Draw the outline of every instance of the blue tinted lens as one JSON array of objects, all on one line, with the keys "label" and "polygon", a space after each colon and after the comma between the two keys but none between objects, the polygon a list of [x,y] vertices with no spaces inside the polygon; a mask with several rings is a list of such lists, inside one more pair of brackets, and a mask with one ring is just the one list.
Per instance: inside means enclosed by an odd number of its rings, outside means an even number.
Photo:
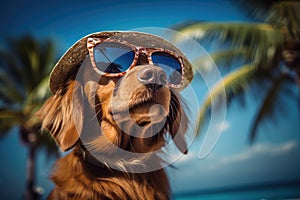
[{"label": "blue tinted lens", "polygon": [[95,46],[94,51],[94,56],[96,65],[99,70],[103,72],[110,73],[118,73],[126,71],[131,65],[133,62],[135,55],[134,51],[128,46],[125,45],[120,43],[110,42],[104,42]]},{"label": "blue tinted lens", "polygon": [[182,79],[182,72],[181,65],[177,58],[165,52],[153,52],[151,56],[153,64],[154,64],[160,67],[164,70],[167,75],[168,79],[168,82],[176,85],[180,84]]}]

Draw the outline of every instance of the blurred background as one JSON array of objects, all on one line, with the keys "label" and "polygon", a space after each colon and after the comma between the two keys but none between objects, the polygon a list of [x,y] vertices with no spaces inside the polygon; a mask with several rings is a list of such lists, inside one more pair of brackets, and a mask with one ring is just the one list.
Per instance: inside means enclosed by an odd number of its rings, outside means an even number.
[{"label": "blurred background", "polygon": [[[130,1],[126,0],[104,1],[91,0],[87,2],[76,0],[69,0],[57,2],[47,0],[43,1],[31,0],[25,1],[12,0],[0,2],[1,15],[0,52],[0,150],[1,154],[0,177],[0,199],[44,199],[54,186],[48,178],[53,164],[62,154],[48,135],[40,133],[40,124],[33,115],[50,95],[48,87],[48,76],[55,63],[72,44],[87,34],[100,31],[119,30],[127,30],[146,27],[156,27],[176,30],[196,40],[208,54],[196,56],[191,61],[198,72],[192,85],[200,100],[195,125],[197,138],[193,141],[188,155],[181,158],[167,169],[171,182],[174,199],[300,199],[300,98],[299,94],[300,80],[300,2],[294,0],[236,1],[206,0],[192,1]],[[227,111],[224,123],[220,125],[214,124],[213,129],[221,133],[216,144],[210,153],[203,158],[199,159],[199,150],[204,140],[210,119],[212,103],[226,98]],[[222,79],[207,89],[201,73],[210,75],[212,68],[211,58],[221,73]],[[226,96],[220,91],[220,86],[224,86]],[[183,39],[178,38],[174,41],[180,43]]]}]

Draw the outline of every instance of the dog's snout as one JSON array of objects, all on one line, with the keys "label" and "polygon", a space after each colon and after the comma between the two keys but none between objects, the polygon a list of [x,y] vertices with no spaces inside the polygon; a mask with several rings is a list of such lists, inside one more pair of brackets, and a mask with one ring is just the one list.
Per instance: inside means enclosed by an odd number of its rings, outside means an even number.
[{"label": "dog's snout", "polygon": [[141,68],[137,75],[139,77],[137,77],[139,81],[155,90],[156,89],[158,89],[166,85],[167,81],[167,77],[165,72],[160,68],[156,66],[148,66],[144,68]]}]

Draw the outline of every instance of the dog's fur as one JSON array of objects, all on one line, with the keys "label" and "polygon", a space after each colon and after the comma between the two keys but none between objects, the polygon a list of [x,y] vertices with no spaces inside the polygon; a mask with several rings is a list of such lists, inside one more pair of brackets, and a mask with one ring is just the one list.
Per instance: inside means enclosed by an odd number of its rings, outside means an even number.
[{"label": "dog's fur", "polygon": [[[171,194],[168,179],[163,169],[156,169],[155,171],[135,173],[118,170],[108,164],[95,161],[96,159],[87,159],[85,155],[89,153],[87,149],[92,149],[94,153],[99,154],[104,160],[112,159],[115,164],[121,168],[132,167],[146,167],[142,165],[150,158],[146,156],[138,158],[123,158],[115,153],[115,146],[128,152],[141,153],[151,153],[161,148],[165,145],[168,134],[174,139],[176,145],[183,153],[187,152],[184,137],[187,128],[186,123],[186,116],[183,111],[178,94],[166,86],[154,90],[143,84],[137,78],[138,72],[144,68],[153,67],[139,59],[138,65],[120,78],[108,78],[102,77],[99,81],[99,77],[92,69],[89,57],[87,57],[81,67],[76,80],[73,76],[65,87],[59,90],[51,97],[47,101],[37,114],[42,121],[44,128],[48,129],[61,149],[65,151],[74,147],[73,151],[58,161],[55,166],[55,170],[51,178],[55,184],[55,189],[50,193],[49,199],[136,199],[136,200],[169,199]],[[154,131],[160,126],[164,127],[158,133],[149,138],[135,137],[127,133],[134,130],[131,119],[142,127],[141,132],[136,134],[143,134],[150,131]],[[153,154],[154,158],[151,162],[160,166],[161,158]],[[129,117],[122,112],[129,107]],[[152,108],[155,103],[162,106]],[[113,111],[116,117],[112,115]]]}]

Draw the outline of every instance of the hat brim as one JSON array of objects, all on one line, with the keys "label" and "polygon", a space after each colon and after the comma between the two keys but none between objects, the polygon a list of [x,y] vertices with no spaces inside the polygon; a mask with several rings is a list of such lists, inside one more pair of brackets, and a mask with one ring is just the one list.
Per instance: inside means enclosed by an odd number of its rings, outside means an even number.
[{"label": "hat brim", "polygon": [[111,38],[111,37],[124,40],[134,45],[138,46],[142,46],[148,48],[154,47],[167,49],[175,52],[183,58],[184,69],[184,74],[185,78],[183,87],[181,89],[185,88],[193,79],[193,73],[192,66],[183,53],[172,44],[164,39],[160,37],[149,34],[137,32],[96,32],[98,33],[93,33],[86,36],[77,41],[73,46],[69,48],[66,52],[60,59],[54,67],[50,75],[50,90],[54,95],[58,90],[63,89],[66,87],[69,80],[75,79],[78,71],[82,63],[88,54],[87,44],[87,40],[89,37],[104,38]]}]

